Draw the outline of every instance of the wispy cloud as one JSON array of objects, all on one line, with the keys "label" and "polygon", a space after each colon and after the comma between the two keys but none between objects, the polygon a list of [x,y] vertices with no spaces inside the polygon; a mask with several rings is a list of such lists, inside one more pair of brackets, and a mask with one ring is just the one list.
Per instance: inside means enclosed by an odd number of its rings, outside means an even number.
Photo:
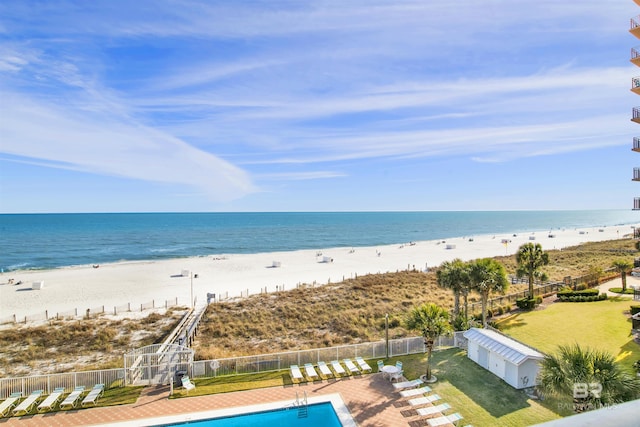
[{"label": "wispy cloud", "polygon": [[208,192],[213,200],[225,200],[257,192],[262,183],[348,178],[372,159],[401,163],[407,159],[435,158],[501,162],[623,145],[620,116],[628,113],[625,106],[631,69],[611,52],[632,9],[618,2],[603,6],[601,1],[582,1],[579,8],[553,0],[473,4],[463,8],[455,2],[412,0],[391,2],[379,0],[285,2],[145,1],[69,2],[53,4],[26,1],[0,3],[0,129],[4,159],[104,175],[184,185]]},{"label": "wispy cloud", "polygon": [[5,92],[0,96],[12,105],[11,109],[5,112],[0,123],[0,132],[3,136],[3,152],[29,159],[38,159],[40,163],[53,167],[151,181],[183,184],[200,189],[216,200],[227,200],[243,196],[256,190],[246,172],[211,154],[195,148],[176,138],[143,125],[121,121],[116,117],[99,114],[90,115],[80,111],[70,111],[56,106],[37,103],[18,95]]}]

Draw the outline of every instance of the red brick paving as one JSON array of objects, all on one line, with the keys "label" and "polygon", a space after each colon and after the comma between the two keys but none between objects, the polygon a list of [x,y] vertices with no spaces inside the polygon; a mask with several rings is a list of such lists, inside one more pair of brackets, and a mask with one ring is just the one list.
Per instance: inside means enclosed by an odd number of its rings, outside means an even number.
[{"label": "red brick paving", "polygon": [[0,419],[0,426],[11,426],[28,427],[33,426],[62,427],[80,426],[127,421],[171,415],[184,414],[226,408],[281,401],[294,401],[297,393],[306,392],[308,397],[339,393],[358,425],[362,427],[399,426],[410,426],[427,425],[408,404],[393,389],[390,383],[377,374],[359,376],[336,380],[327,380],[297,385],[176,399],[168,399],[169,391],[168,386],[146,387],[135,404],[74,410]]}]

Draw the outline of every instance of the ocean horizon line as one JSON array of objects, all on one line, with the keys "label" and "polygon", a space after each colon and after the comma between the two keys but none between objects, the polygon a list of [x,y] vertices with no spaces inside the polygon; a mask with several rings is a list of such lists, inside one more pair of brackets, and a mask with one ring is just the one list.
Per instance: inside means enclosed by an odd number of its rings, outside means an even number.
[{"label": "ocean horizon line", "polygon": [[466,209],[462,210],[458,209],[426,210],[321,210],[298,210],[277,211],[273,210],[261,211],[237,211],[233,210],[225,211],[88,211],[66,212],[0,212],[0,216],[5,215],[96,215],[104,214],[108,215],[131,214],[312,214],[317,213],[322,214],[377,213],[467,213],[522,212],[583,212],[626,211],[634,211],[626,208],[599,208],[597,209],[494,209],[483,209],[479,210],[473,209]]},{"label": "ocean horizon line", "polygon": [[352,247],[368,247],[471,236],[613,226],[639,223],[637,212],[618,210],[583,210],[541,211],[388,211],[334,212],[144,213],[0,214],[0,269],[6,272],[18,269],[46,269],[59,267],[214,255],[280,252],[313,249]]}]

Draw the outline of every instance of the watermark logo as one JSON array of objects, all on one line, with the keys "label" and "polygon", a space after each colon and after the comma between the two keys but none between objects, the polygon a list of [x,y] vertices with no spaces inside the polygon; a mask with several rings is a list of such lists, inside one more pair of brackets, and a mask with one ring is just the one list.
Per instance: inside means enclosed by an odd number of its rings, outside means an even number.
[{"label": "watermark logo", "polygon": [[573,388],[573,399],[581,399],[596,398],[596,399],[600,398],[602,390],[602,384],[598,382],[592,383],[574,383]]}]

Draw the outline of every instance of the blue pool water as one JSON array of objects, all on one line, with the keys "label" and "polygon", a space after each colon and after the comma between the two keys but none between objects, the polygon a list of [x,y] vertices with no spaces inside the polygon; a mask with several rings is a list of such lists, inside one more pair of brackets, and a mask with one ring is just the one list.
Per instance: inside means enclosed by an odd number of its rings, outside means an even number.
[{"label": "blue pool water", "polygon": [[222,418],[218,418],[174,424],[166,424],[158,427],[180,426],[197,427],[235,427],[258,426],[270,425],[280,427],[296,427],[300,426],[327,427],[342,427],[337,415],[330,402],[314,404],[308,405],[308,412],[307,417],[298,417],[299,413],[297,408],[291,408],[237,415]]}]

